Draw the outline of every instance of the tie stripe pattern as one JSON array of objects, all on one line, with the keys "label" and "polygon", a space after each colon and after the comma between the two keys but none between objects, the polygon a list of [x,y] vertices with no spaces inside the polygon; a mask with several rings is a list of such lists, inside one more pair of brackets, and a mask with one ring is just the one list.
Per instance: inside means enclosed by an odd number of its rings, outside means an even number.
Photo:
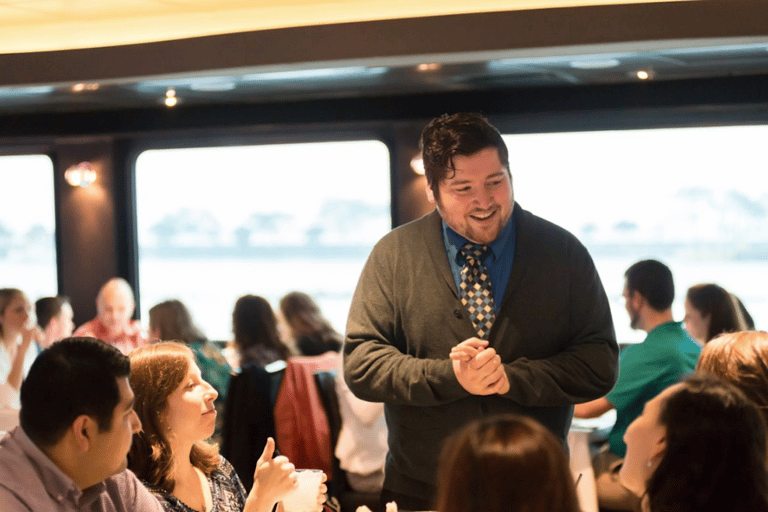
[{"label": "tie stripe pattern", "polygon": [[468,312],[479,337],[486,340],[495,318],[494,301],[487,269],[481,260],[490,250],[487,245],[480,245],[467,243],[460,250],[461,255],[465,258],[465,264],[461,272],[461,279],[459,292],[461,301]]}]

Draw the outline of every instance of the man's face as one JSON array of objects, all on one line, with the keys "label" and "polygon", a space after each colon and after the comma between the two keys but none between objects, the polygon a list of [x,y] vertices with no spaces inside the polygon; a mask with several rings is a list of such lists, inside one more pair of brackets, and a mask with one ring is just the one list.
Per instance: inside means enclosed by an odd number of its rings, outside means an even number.
[{"label": "man's face", "polygon": [[114,409],[109,430],[97,433],[92,446],[92,465],[95,477],[101,481],[126,469],[127,465],[127,455],[131,446],[133,434],[141,430],[141,423],[133,408],[134,396],[127,377],[117,378],[120,395],[120,401]]},{"label": "man's face", "polygon": [[62,306],[61,310],[55,318],[57,330],[54,334],[54,342],[71,336],[74,329],[73,312],[71,305],[66,302]]},{"label": "man's face", "polygon": [[435,197],[430,188],[426,188],[429,201],[435,203],[442,219],[451,229],[472,242],[480,244],[489,244],[495,240],[512,215],[514,200],[513,188],[508,170],[504,168],[499,158],[497,149],[490,147],[469,156],[457,156],[453,158],[455,173],[451,171],[438,184],[439,197]]},{"label": "man's face", "polygon": [[113,286],[105,289],[98,303],[98,313],[100,319],[108,329],[111,335],[118,335],[126,331],[134,311],[134,302],[132,297],[128,295],[125,291],[116,286]]},{"label": "man's face", "polygon": [[633,329],[640,329],[640,306],[638,303],[638,299],[639,293],[635,291],[631,292],[625,282],[623,294],[625,301],[625,307],[630,318],[630,327]]}]

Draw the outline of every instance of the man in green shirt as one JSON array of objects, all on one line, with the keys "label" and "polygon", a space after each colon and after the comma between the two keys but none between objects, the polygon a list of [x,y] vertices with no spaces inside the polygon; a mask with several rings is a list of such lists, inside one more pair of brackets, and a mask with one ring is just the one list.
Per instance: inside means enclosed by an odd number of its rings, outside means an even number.
[{"label": "man in green shirt", "polygon": [[681,323],[673,321],[671,307],[674,297],[674,286],[671,272],[667,266],[655,260],[643,260],[632,265],[625,273],[625,286],[623,294],[632,329],[644,330],[648,335],[642,343],[627,347],[620,355],[620,373],[618,382],[608,396],[575,406],[574,417],[591,418],[599,416],[612,409],[616,409],[617,420],[608,437],[609,449],[598,454],[594,459],[598,496],[600,506],[616,510],[634,510],[637,499],[619,484],[618,474],[626,449],[623,439],[624,433],[631,422],[640,415],[646,402],[677,381],[684,375],[694,371],[701,348],[683,329]]}]

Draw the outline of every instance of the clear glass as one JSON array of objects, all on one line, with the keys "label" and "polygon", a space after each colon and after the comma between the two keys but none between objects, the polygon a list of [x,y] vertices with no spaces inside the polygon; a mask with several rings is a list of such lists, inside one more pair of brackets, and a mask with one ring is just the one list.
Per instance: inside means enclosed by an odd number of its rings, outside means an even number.
[{"label": "clear glass", "polygon": [[522,207],[571,231],[587,246],[595,262],[609,298],[619,342],[642,342],[646,333],[631,330],[622,295],[625,270],[636,261],[648,258],[658,259],[671,267],[675,281],[676,297],[672,308],[676,320],[683,320],[686,289],[696,283],[715,282],[739,297],[755,320],[757,328],[768,329],[768,291],[764,278],[768,273],[768,171],[763,145],[768,138],[768,125],[510,135],[504,136],[510,152],[510,163],[516,199]]},{"label": "clear glass", "polygon": [[41,297],[57,295],[57,267],[55,240],[54,180],[52,160],[46,155],[0,156],[0,182],[4,186],[0,208],[0,287],[20,288],[32,302]]},{"label": "clear glass", "polygon": [[142,314],[146,326],[149,308],[163,300],[177,297],[188,306],[195,320],[211,340],[231,340],[231,316],[236,299],[243,294],[256,294],[268,299],[277,312],[279,298],[296,289],[312,295],[338,332],[344,332],[351,297],[362,267],[375,242],[391,229],[390,159],[388,149],[381,141],[357,141],[156,150],[140,153],[136,163],[136,200],[139,254],[139,280]]}]

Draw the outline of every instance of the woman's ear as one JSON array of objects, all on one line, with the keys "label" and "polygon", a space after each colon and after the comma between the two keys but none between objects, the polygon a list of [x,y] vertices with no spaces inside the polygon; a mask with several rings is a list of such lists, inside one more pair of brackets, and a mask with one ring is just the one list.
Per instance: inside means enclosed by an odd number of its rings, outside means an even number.
[{"label": "woman's ear", "polygon": [[655,461],[657,465],[663,457],[666,450],[666,437],[665,435],[658,438],[651,448],[649,456],[649,461]]}]

